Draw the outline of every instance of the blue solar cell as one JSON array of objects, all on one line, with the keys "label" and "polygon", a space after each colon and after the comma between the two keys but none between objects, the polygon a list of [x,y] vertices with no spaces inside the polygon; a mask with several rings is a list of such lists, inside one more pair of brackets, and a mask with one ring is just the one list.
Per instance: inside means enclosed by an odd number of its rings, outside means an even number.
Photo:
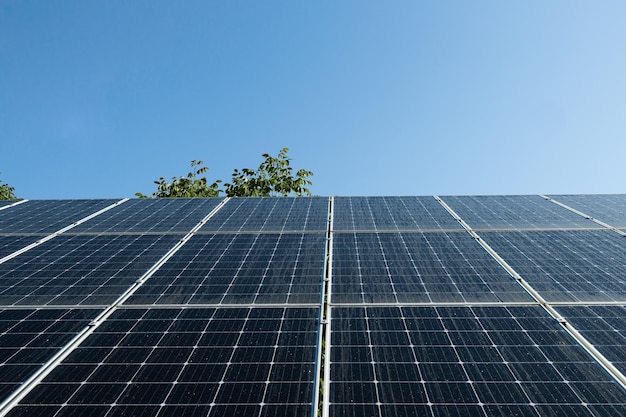
[{"label": "blue solar cell", "polygon": [[31,200],[12,208],[0,211],[0,233],[50,233],[61,229],[120,200]]},{"label": "blue solar cell", "polygon": [[0,398],[6,397],[37,370],[44,363],[51,359],[54,354],[65,344],[75,336],[98,312],[97,310],[83,309],[48,309],[44,310],[28,309],[0,309]]},{"label": "blue solar cell", "polygon": [[[481,307],[332,307],[331,347],[330,416],[357,415],[367,409],[373,416],[385,416],[402,409],[402,415],[474,415],[489,411],[490,416],[508,416],[515,410],[528,412],[540,407],[545,415],[553,415],[566,407],[573,415],[592,416],[598,415],[611,416],[610,412],[625,413],[626,394],[540,306],[485,306]],[[439,320],[439,326],[433,326],[429,320]],[[588,404],[601,405],[592,411]],[[477,337],[467,337],[467,333],[475,333]]]},{"label": "blue solar cell", "polygon": [[108,305],[114,301],[140,277],[179,240],[181,236],[171,235],[156,236],[152,235],[61,235],[18,256],[0,265],[0,305]]},{"label": "blue solar cell", "polygon": [[41,236],[35,235],[0,235],[0,258],[11,254],[35,242],[41,238]]},{"label": "blue solar cell", "polygon": [[[274,413],[280,408],[289,415],[300,415],[305,409],[310,416],[313,399],[313,372],[317,340],[319,308],[225,309],[139,309],[117,310],[108,322],[87,339],[87,343],[75,350],[11,411],[10,417],[28,413],[58,415],[73,413],[81,407],[96,408],[106,405],[108,415],[117,415],[128,411],[144,409],[152,413],[165,413],[176,409],[179,415],[193,414],[200,408],[208,415],[236,415],[243,406],[255,415],[264,415],[270,405]],[[310,335],[297,345],[288,343],[304,321]],[[220,337],[234,335],[227,344],[217,348],[209,342],[214,339],[201,337],[210,334]],[[201,323],[204,329],[190,331],[185,322],[193,324]],[[221,322],[218,331],[210,330],[211,324]],[[150,338],[151,343],[140,342],[144,337]]]},{"label": "blue solar cell", "polygon": [[472,228],[476,230],[483,229],[538,229],[561,228],[601,228],[601,226],[539,196],[535,195],[525,196],[446,196],[441,199],[449,206]]},{"label": "blue solar cell", "polygon": [[450,232],[446,233],[339,233],[334,235],[332,298],[332,303],[386,303],[508,301],[531,301],[525,291],[466,233]]},{"label": "blue solar cell", "polygon": [[618,305],[594,306],[586,306],[578,305],[576,306],[561,306],[557,307],[557,311],[563,315],[566,319],[610,361],[623,373],[626,374],[626,307]]},{"label": "blue solar cell", "polygon": [[626,194],[620,194],[618,195],[551,195],[550,197],[575,209],[617,228],[626,228]]},{"label": "blue solar cell", "polygon": [[195,226],[221,202],[222,198],[210,198],[176,199],[166,198],[162,199],[140,199],[128,201],[74,228],[71,232],[155,232],[159,233],[170,232],[188,232]]},{"label": "blue solar cell", "polygon": [[196,235],[166,263],[128,300],[128,304],[249,304],[320,303],[322,284],[326,235],[322,233],[293,234],[234,234]]},{"label": "blue solar cell", "polygon": [[482,232],[480,236],[545,299],[550,302],[560,302],[581,301],[585,302],[608,301],[626,301],[626,248],[623,237],[609,230],[573,230],[569,231]]},{"label": "blue solar cell", "polygon": [[400,231],[439,230],[445,229],[462,230],[461,225],[432,197],[335,197],[333,211],[333,226],[336,231],[383,231],[387,230]]},{"label": "blue solar cell", "polygon": [[276,198],[265,198],[235,198],[230,200],[202,227],[201,231],[208,232],[216,231],[225,232],[265,231],[278,232],[301,231],[326,231],[328,222],[328,198],[322,197]]}]

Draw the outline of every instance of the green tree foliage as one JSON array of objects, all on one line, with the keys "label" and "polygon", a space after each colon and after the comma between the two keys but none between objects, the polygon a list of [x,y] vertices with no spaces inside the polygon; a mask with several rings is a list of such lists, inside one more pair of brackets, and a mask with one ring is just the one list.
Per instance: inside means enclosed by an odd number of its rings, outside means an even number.
[{"label": "green tree foliage", "polygon": [[298,196],[311,195],[309,188],[306,188],[313,183],[307,178],[313,175],[311,171],[300,169],[293,176],[293,169],[290,165],[291,159],[287,157],[288,148],[283,148],[279,153],[277,157],[273,157],[268,154],[262,154],[265,159],[256,171],[246,168],[241,171],[235,169],[232,175],[232,183],[224,183],[226,195],[230,197],[253,196],[287,196],[291,194]]},{"label": "green tree foliage", "polygon": [[15,189],[8,184],[2,184],[2,180],[0,180],[0,200],[16,200],[17,198],[14,193]]},{"label": "green tree foliage", "polygon": [[[220,192],[218,185],[219,180],[209,185],[206,177],[197,178],[199,175],[204,174],[208,171],[208,167],[203,166],[203,161],[191,160],[191,172],[185,177],[173,177],[171,183],[168,183],[166,179],[162,177],[158,181],[154,181],[157,186],[157,191],[153,193],[152,197],[163,198],[169,198],[178,197],[182,198],[201,197],[218,197]],[[147,198],[149,197],[139,192],[134,194],[140,198]]]},{"label": "green tree foliage", "polygon": [[[301,169],[294,174],[290,163],[291,159],[287,157],[288,148],[283,148],[276,158],[267,154],[262,155],[264,159],[257,170],[245,168],[240,171],[235,169],[232,175],[231,183],[224,183],[224,190],[219,189],[219,185],[222,181],[218,179],[210,185],[205,177],[198,177],[208,171],[208,167],[204,166],[202,161],[191,161],[192,171],[185,177],[173,177],[170,184],[162,177],[156,182],[158,190],[151,195],[159,198],[178,197],[216,197],[223,193],[230,197],[259,196],[283,196],[294,195],[298,196],[311,195],[309,187],[312,183],[308,178],[314,174],[310,171]],[[149,197],[139,192],[135,195],[143,199]]]}]

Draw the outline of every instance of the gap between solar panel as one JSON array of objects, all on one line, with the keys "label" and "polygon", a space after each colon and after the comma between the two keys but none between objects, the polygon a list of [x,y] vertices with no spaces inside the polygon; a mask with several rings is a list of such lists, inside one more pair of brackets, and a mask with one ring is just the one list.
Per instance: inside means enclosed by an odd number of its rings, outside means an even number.
[{"label": "gap between solar panel", "polygon": [[[44,364],[27,380],[16,390],[11,393],[0,405],[0,417],[4,416],[24,398],[29,393],[54,369],[73,351],[103,323],[148,279],[192,237],[194,233],[198,230],[220,209],[227,203],[228,198],[226,198],[208,214],[174,246],[125,292],[121,296],[94,319],[69,342],[64,346],[48,361]],[[112,208],[128,200],[129,199],[125,199],[101,211],[103,212]],[[99,214],[99,212],[72,225],[70,228]]]},{"label": "gap between solar panel", "polygon": [[63,228],[31,244],[0,259],[0,264],[12,259],[21,254],[48,241],[81,224],[107,211],[112,209],[125,202],[129,200],[128,198],[125,198],[98,211],[75,222],[70,225]]},{"label": "gap between solar panel", "polygon": [[584,349],[603,367],[622,388],[626,390],[626,376],[603,355],[575,328],[564,318],[516,271],[472,229],[465,223],[463,219],[442,200],[437,195],[436,198],[463,226],[480,244],[521,286],[556,320],[577,342]]}]

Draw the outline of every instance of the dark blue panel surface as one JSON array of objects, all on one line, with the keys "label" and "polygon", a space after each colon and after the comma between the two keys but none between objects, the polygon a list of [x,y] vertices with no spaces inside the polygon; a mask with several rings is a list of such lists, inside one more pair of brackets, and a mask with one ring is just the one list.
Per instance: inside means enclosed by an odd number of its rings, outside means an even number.
[{"label": "dark blue panel surface", "polygon": [[599,225],[537,195],[529,195],[525,196],[446,196],[441,199],[449,206],[473,229],[540,229],[563,228],[602,228]]},{"label": "dark blue panel surface", "polygon": [[33,309],[0,309],[0,402],[33,374],[40,367],[52,358],[59,348],[68,342],[97,315],[98,310],[76,309],[72,310],[56,309],[37,310]]},{"label": "dark blue panel surface", "polygon": [[333,216],[333,226],[335,230],[364,231],[382,231],[386,230],[401,231],[437,230],[446,229],[459,230],[463,227],[432,197],[338,197],[334,199]]},{"label": "dark blue panel surface", "polygon": [[31,200],[14,207],[0,211],[0,233],[50,233],[61,229],[120,200]]},{"label": "dark blue panel surface", "polygon": [[11,254],[35,242],[41,238],[41,236],[35,235],[0,235],[0,258]]},{"label": "dark blue panel surface", "polygon": [[222,198],[201,198],[187,199],[163,198],[161,199],[141,199],[131,200],[100,215],[74,228],[71,232],[180,232],[188,232],[195,226],[221,202]]},{"label": "dark blue panel surface", "polygon": [[549,302],[581,301],[585,302],[608,301],[626,301],[626,239],[614,232],[606,230],[582,231],[502,232],[482,232],[481,237],[537,291]]},{"label": "dark blue panel surface", "polygon": [[568,416],[613,416],[626,414],[626,394],[540,307],[372,307],[332,308],[332,319],[330,403],[331,416],[387,416],[392,415],[429,416],[532,416],[561,415],[566,409]]},{"label": "dark blue panel surface", "polygon": [[564,317],[590,342],[610,361],[624,374],[626,374],[626,307],[616,305],[594,306],[579,306],[561,306],[557,307],[557,311]]},{"label": "dark blue panel surface", "polygon": [[200,230],[205,232],[220,231],[234,232],[243,231],[269,231],[273,232],[304,231],[326,231],[328,222],[328,197],[310,197],[276,198],[260,197],[262,198],[231,198]]},{"label": "dark blue panel surface", "polygon": [[339,233],[334,235],[333,256],[332,303],[384,303],[456,302],[531,301],[525,291],[465,232],[449,232],[445,233]]},{"label": "dark blue panel surface", "polygon": [[324,233],[293,234],[235,234],[196,235],[149,279],[127,302],[133,304],[251,304],[286,303],[320,303],[326,238]]},{"label": "dark blue panel surface", "polygon": [[100,236],[86,235],[61,235],[18,256],[0,265],[0,305],[108,305],[114,301],[140,277],[179,240],[181,236],[171,235],[104,235]]},{"label": "dark blue panel surface", "polygon": [[9,416],[34,415],[125,415],[194,415],[201,411],[203,416],[268,415],[311,416],[319,308],[234,309],[138,309],[118,311],[13,409]]},{"label": "dark blue panel surface", "polygon": [[626,228],[626,194],[618,194],[610,195],[606,194],[604,195],[551,195],[550,197],[577,210],[589,215],[614,227],[621,228]]}]

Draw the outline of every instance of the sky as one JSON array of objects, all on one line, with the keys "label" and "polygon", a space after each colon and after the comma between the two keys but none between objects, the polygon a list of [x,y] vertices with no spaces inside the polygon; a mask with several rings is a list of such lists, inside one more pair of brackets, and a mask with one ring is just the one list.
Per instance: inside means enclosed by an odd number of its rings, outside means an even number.
[{"label": "sky", "polygon": [[265,152],[274,155],[287,146],[293,167],[314,171],[312,193],[325,196],[626,193],[626,4],[623,0],[594,2],[570,0],[484,1],[287,1],[146,0],[64,1],[0,0],[0,180],[14,187],[17,196],[30,199],[119,198],[155,192],[155,180],[187,175],[191,160],[203,160],[210,169],[206,178],[229,180],[234,168],[257,168]]}]

